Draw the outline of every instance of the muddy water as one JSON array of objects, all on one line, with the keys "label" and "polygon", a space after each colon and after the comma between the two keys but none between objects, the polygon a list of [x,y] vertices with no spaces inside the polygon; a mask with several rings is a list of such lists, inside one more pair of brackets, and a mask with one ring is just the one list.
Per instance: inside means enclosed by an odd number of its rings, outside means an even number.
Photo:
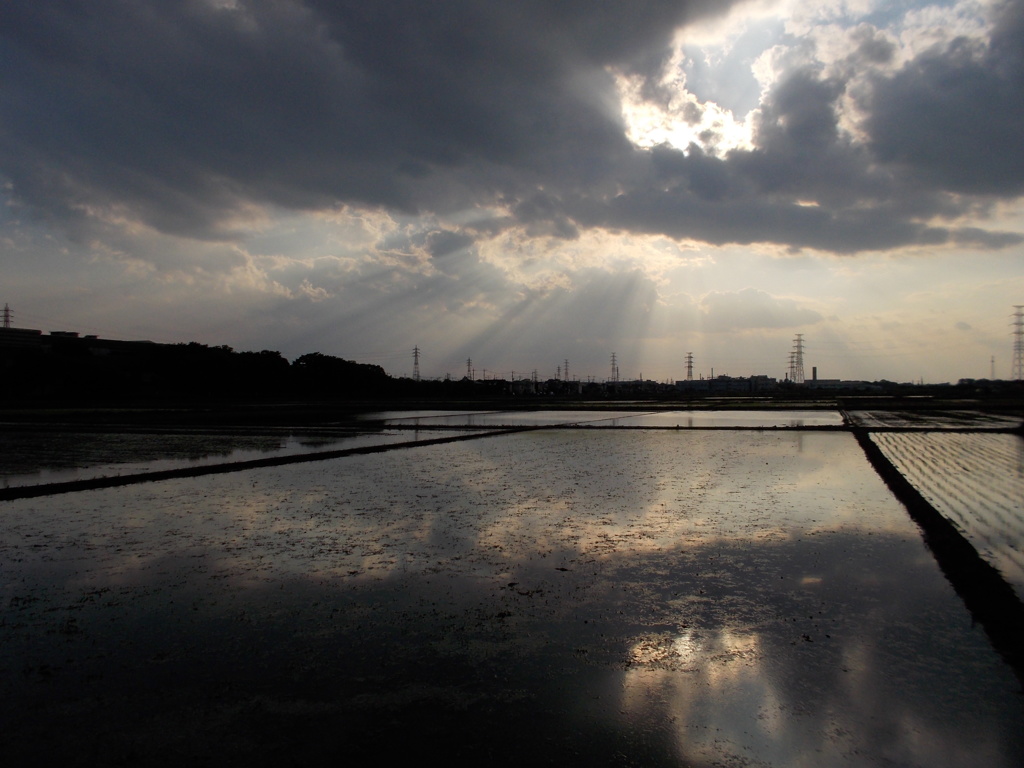
[{"label": "muddy water", "polygon": [[0,560],[3,564],[0,633],[0,750],[18,762],[58,759],[70,764],[330,764],[361,759],[441,757],[450,763],[613,765],[828,765],[1017,766],[1024,760],[1024,706],[1013,674],[994,653],[941,574],[905,512],[871,470],[851,435],[840,433],[615,432],[558,430],[519,434],[330,461],[6,503],[0,507]]},{"label": "muddy water", "polygon": [[0,436],[0,488],[47,484],[102,477],[120,476],[185,467],[237,462],[274,456],[284,456],[432,438],[449,434],[425,430],[379,431],[325,434],[237,435],[186,433],[155,434],[141,433],[94,433],[50,431],[42,432],[3,430]]}]

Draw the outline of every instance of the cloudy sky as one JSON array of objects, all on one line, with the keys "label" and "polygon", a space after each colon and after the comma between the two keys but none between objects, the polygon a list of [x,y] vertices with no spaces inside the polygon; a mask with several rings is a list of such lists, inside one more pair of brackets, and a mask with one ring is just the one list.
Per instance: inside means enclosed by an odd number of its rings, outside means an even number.
[{"label": "cloudy sky", "polygon": [[290,359],[313,350],[380,365],[395,376],[412,372],[412,347],[420,347],[423,376],[463,375],[470,357],[477,374],[551,377],[568,358],[571,377],[605,379],[614,352],[623,378],[683,379],[689,351],[697,374],[784,375],[795,334],[804,334],[807,366],[826,378],[950,381],[970,377],[1010,376],[1012,307],[1024,301],[1024,0],[631,0],[444,0],[180,0],[7,0],[0,16],[0,293],[20,327],[280,351]]}]

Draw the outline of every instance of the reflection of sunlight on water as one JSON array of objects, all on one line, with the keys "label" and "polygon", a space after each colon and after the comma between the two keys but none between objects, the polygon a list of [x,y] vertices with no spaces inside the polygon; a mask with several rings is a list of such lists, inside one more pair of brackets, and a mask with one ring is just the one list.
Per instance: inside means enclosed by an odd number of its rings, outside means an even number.
[{"label": "reflection of sunlight on water", "polygon": [[[853,640],[843,647],[837,669],[826,669],[796,681],[804,673],[786,667],[777,646],[763,647],[759,633],[727,630],[684,630],[675,635],[663,634],[638,637],[628,650],[618,709],[622,717],[638,726],[651,722],[664,723],[672,730],[677,751],[684,764],[746,765],[754,754],[758,765],[819,766],[861,754],[854,764],[875,765],[880,764],[964,766],[1006,764],[998,729],[979,728],[970,738],[934,718],[934,713],[901,699],[885,696],[892,682],[880,663],[879,650]],[[929,691],[917,691],[910,695],[928,697]],[[902,676],[906,670],[887,670]]]},{"label": "reflection of sunlight on water", "polygon": [[629,650],[627,669],[623,676],[620,709],[629,721],[654,718],[670,723],[679,754],[691,759],[704,753],[722,759],[723,752],[749,750],[750,734],[738,734],[739,723],[756,724],[761,734],[754,737],[759,743],[765,737],[778,737],[783,724],[779,701],[763,663],[765,658],[756,632],[706,631],[687,629],[676,635],[658,635],[639,638]]},{"label": "reflection of sunlight on water", "polygon": [[[715,632],[686,629],[675,635],[668,634],[650,635],[637,638],[627,652],[627,667],[623,684],[623,706],[627,709],[637,706],[649,698],[648,691],[652,686],[663,690],[671,681],[684,682],[688,688],[693,681],[686,673],[699,673],[701,687],[719,689],[733,686],[745,676],[762,677],[763,673],[757,667],[762,656],[757,634],[726,629]],[[714,689],[709,695],[715,697]]]}]

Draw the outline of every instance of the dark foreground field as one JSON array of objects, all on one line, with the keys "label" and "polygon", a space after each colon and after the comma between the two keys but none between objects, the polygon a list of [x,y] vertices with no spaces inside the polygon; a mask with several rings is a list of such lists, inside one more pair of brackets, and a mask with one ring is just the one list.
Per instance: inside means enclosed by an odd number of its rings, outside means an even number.
[{"label": "dark foreground field", "polygon": [[624,429],[540,429],[324,460],[1,502],[0,750],[7,764],[132,765],[327,765],[394,758],[465,763],[607,765],[839,765],[1016,766],[1024,762],[1024,710],[1020,681],[950,582],[915,522],[868,462],[852,433],[803,429],[718,430]]}]

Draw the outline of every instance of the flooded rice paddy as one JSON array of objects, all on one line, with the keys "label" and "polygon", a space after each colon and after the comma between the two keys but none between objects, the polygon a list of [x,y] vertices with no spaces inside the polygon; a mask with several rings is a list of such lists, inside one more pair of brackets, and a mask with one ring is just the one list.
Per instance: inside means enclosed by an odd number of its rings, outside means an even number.
[{"label": "flooded rice paddy", "polygon": [[264,434],[126,433],[57,431],[32,432],[0,430],[0,489],[135,474],[181,468],[239,462],[275,456],[288,456],[434,438],[449,433],[419,431],[414,434],[404,431],[384,430],[268,435]]},{"label": "flooded rice paddy", "polygon": [[917,528],[846,432],[545,429],[307,463],[0,503],[0,750],[17,764],[59,761],[72,765],[333,765],[347,760],[440,758],[449,763],[704,766],[1017,766],[1024,762],[1024,708],[1019,683],[941,573]]},{"label": "flooded rice paddy", "polygon": [[703,410],[642,412],[634,411],[563,411],[545,410],[536,412],[518,411],[466,412],[448,411],[384,412],[368,414],[363,418],[372,421],[381,421],[389,426],[444,426],[477,427],[569,425],[606,427],[750,428],[843,426],[843,416],[835,411],[809,410]]},{"label": "flooded rice paddy", "polygon": [[877,433],[872,437],[889,459],[932,506],[955,525],[971,542],[980,555],[996,567],[1020,597],[1024,598],[1024,439],[1010,434],[912,432],[908,433]]},{"label": "flooded rice paddy", "polygon": [[955,429],[975,431],[1007,429],[1013,429],[1020,426],[1021,418],[1007,415],[982,413],[968,410],[911,411],[889,410],[855,410],[847,413],[852,425],[874,429],[928,430],[945,429]]}]

